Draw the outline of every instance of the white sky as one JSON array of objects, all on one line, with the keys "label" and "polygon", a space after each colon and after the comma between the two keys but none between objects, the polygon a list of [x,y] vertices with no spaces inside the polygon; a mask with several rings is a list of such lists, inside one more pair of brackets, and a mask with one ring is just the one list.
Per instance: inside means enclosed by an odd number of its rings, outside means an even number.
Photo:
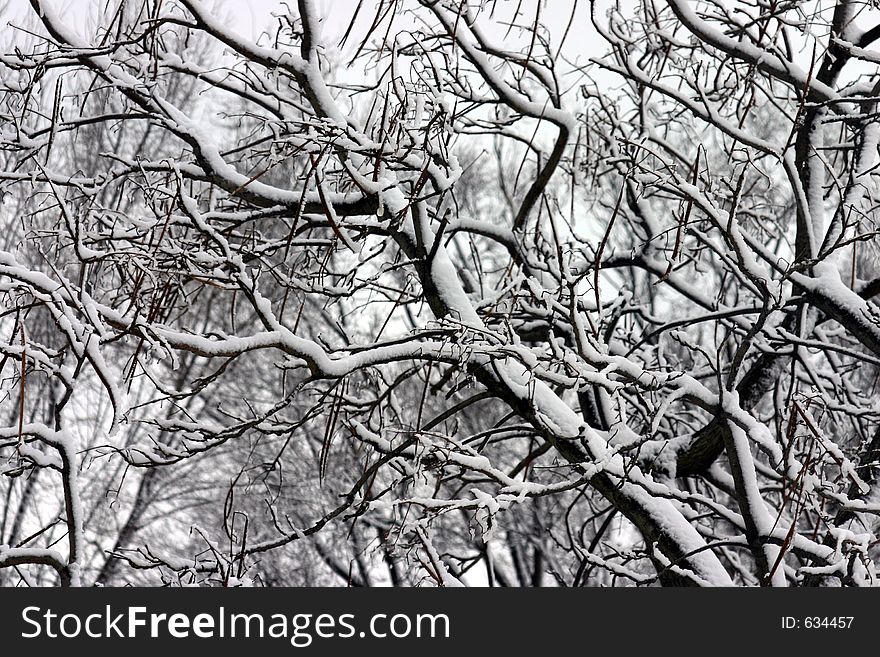
[{"label": "white sky", "polygon": [[[561,38],[572,12],[572,8],[577,2],[576,19],[565,43],[565,56],[582,59],[600,54],[602,45],[589,20],[589,3],[575,0],[542,0],[541,21],[556,39]],[[214,13],[220,18],[227,20],[234,29],[243,36],[255,39],[273,22],[272,14],[287,11],[286,6],[295,6],[295,0],[286,3],[281,0],[205,0],[206,4],[214,7]],[[316,0],[325,18],[325,45],[330,45],[341,37],[358,5],[358,0]],[[88,18],[106,7],[108,0],[49,0],[58,12],[76,24],[84,27]],[[0,0],[0,43],[8,42],[14,33],[6,27],[9,22],[22,26],[25,17],[33,12],[28,0]],[[491,23],[508,22],[519,4],[521,8],[520,24],[531,23],[539,0],[506,1],[498,2],[498,12]],[[375,15],[377,0],[364,0],[351,41],[359,42]],[[501,41],[505,36],[516,39],[516,30],[507,35],[507,29],[500,27],[494,28],[485,20],[484,27],[489,35]],[[412,21],[402,17],[397,27],[404,30],[413,25]]]},{"label": "white sky", "polygon": [[[256,36],[271,18],[271,12],[282,8],[280,0],[209,0],[209,4],[225,5],[224,9],[234,21],[237,29],[245,36]],[[50,0],[57,11],[77,22],[82,22],[93,10],[102,8],[107,4],[107,0]],[[8,21],[20,24],[22,17],[33,11],[28,0],[0,0],[0,27],[4,27]],[[336,5],[348,5],[352,0],[337,0]],[[322,4],[330,4],[325,0],[318,0]],[[356,0],[352,6],[356,6]]]}]

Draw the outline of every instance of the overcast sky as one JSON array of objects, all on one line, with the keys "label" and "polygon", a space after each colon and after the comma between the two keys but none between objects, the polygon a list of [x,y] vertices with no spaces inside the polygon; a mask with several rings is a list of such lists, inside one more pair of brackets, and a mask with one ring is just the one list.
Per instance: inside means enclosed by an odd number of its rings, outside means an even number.
[{"label": "overcast sky", "polygon": [[[209,6],[213,5],[215,14],[224,19],[241,35],[255,39],[273,23],[272,13],[288,11],[281,0],[204,0]],[[589,20],[588,9],[589,3],[580,2],[576,9],[575,20],[565,43],[564,54],[571,58],[582,59],[600,54],[601,44]],[[324,42],[330,45],[342,36],[358,6],[358,0],[317,0],[325,19]],[[492,36],[499,40],[516,38],[516,34],[508,31],[500,26],[510,20],[518,6],[521,12],[520,23],[531,23],[538,0],[510,0],[498,3],[498,12],[492,21],[486,21],[484,26],[492,35],[493,23],[501,33]],[[541,21],[556,39],[560,39],[570,19],[573,5],[578,0],[551,0],[541,6]],[[59,12],[75,24],[85,25],[87,18],[107,5],[109,0],[50,0]],[[8,23],[22,25],[26,16],[33,12],[28,0],[0,0],[0,42],[8,43],[13,33],[5,28]],[[369,26],[375,14],[376,0],[370,0],[362,3],[355,31],[362,36]],[[397,25],[401,29],[413,27],[412,21],[405,18]],[[294,6],[295,0],[286,3]]]},{"label": "overcast sky", "polygon": [[[217,15],[227,14],[233,20],[238,31],[247,36],[255,36],[269,24],[272,12],[283,8],[280,0],[208,0],[208,3],[223,9]],[[57,10],[75,21],[82,21],[90,12],[107,4],[107,0],[50,0]],[[28,0],[0,0],[0,16],[4,25],[9,21],[18,22],[24,16],[33,11]],[[336,0],[336,6],[352,4],[356,8],[357,0]],[[317,0],[322,5],[329,4],[324,0]]]}]

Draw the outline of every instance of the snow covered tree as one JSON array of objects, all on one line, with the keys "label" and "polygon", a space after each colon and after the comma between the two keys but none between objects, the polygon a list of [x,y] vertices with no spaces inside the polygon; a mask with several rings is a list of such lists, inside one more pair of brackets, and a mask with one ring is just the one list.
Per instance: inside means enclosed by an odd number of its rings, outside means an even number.
[{"label": "snow covered tree", "polygon": [[51,0],[30,0],[33,29],[14,31],[0,58],[0,548],[4,584],[134,583],[578,586],[874,585],[879,505],[874,485],[880,445],[877,375],[880,358],[880,271],[876,235],[880,11],[864,0],[773,1],[393,0],[279,5],[271,30],[256,40],[244,37],[222,7],[195,0],[116,0],[86,22],[63,15]]}]

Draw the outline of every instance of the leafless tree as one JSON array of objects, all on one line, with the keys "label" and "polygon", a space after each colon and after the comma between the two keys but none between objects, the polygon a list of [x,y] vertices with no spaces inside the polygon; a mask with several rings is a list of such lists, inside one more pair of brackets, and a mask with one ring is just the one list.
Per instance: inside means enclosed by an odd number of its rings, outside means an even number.
[{"label": "leafless tree", "polygon": [[[323,18],[314,0],[279,6],[272,29],[256,41],[243,37],[219,9],[196,0],[116,0],[89,26],[59,14],[49,0],[31,0],[33,27],[19,30],[0,60],[0,403],[0,565],[7,585],[135,583],[572,586],[873,585],[876,581],[880,334],[877,192],[880,7],[867,0],[771,1],[375,0]],[[584,52],[585,33],[602,47]]]}]

